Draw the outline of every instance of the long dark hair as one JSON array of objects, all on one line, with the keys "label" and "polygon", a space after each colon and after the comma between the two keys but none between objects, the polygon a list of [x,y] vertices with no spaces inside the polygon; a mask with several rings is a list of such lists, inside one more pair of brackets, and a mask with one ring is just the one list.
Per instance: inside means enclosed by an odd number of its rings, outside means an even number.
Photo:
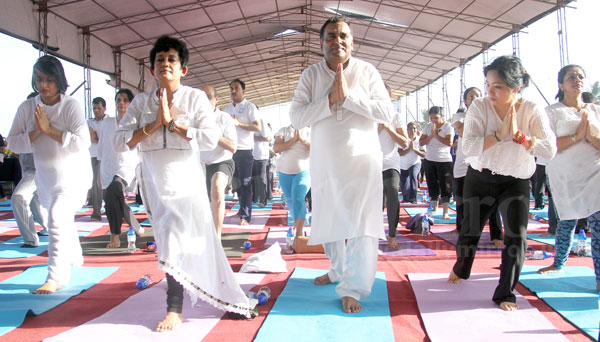
[{"label": "long dark hair", "polygon": [[[569,64],[560,69],[559,73],[558,74],[558,81],[559,85],[564,83],[564,78],[565,78],[568,71],[575,68],[580,68],[583,72],[585,77],[585,71],[581,66],[574,64]],[[558,92],[554,99],[558,99],[561,102],[564,98],[564,93],[560,87],[559,88]]]},{"label": "long dark hair", "polygon": [[494,70],[497,72],[507,86],[511,89],[515,89],[519,87],[524,88],[529,85],[530,76],[524,69],[520,59],[518,57],[510,55],[502,56],[497,58],[490,64],[484,68],[484,75],[487,76],[488,71]]},{"label": "long dark hair", "polygon": [[63,67],[60,61],[55,57],[48,55],[46,55],[39,58],[34,65],[33,68],[31,84],[34,91],[39,92],[35,84],[35,70],[49,76],[56,82],[59,93],[64,95],[69,85],[68,85]]}]

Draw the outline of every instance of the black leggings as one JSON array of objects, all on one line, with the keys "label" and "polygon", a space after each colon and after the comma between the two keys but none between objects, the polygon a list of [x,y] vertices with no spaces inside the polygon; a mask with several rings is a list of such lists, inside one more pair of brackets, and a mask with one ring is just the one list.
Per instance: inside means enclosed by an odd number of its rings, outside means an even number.
[{"label": "black leggings", "polygon": [[129,226],[133,226],[136,231],[139,231],[139,223],[131,209],[125,201],[123,191],[127,186],[127,182],[118,176],[114,176],[113,180],[104,192],[103,196],[105,203],[106,215],[109,223],[111,234],[118,235],[121,233],[121,227],[123,218]]},{"label": "black leggings", "polygon": [[[456,222],[456,227],[457,231],[460,231],[462,227],[462,221],[464,216],[464,212],[463,193],[465,177],[454,178],[456,189],[456,211],[457,215]],[[503,240],[502,221],[497,206],[494,206],[491,212],[489,217],[489,221],[491,240]]]},{"label": "black leggings", "polygon": [[437,201],[441,194],[440,203],[448,203],[451,195],[452,181],[452,162],[434,162],[428,160],[426,163],[426,173],[428,190],[432,201]]},{"label": "black leggings", "polygon": [[383,191],[384,199],[387,205],[387,213],[389,229],[389,237],[395,237],[398,224],[399,220],[399,210],[398,189],[400,180],[400,176],[398,171],[394,169],[390,169],[383,171]]},{"label": "black leggings", "polygon": [[167,272],[166,277],[168,286],[167,295],[167,312],[172,312],[182,314],[183,298],[183,286],[178,282],[169,274]]}]

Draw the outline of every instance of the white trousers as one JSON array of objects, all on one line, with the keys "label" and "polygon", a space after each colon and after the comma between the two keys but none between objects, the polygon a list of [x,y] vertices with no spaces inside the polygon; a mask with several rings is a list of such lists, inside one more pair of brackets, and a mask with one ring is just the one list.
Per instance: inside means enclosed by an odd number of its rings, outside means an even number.
[{"label": "white trousers", "polygon": [[77,230],[74,223],[74,214],[81,206],[84,196],[74,196],[75,194],[64,191],[58,191],[52,195],[52,199],[49,208],[48,229],[49,233],[48,260],[48,274],[47,281],[51,281],[63,286],[69,283],[72,264],[80,267],[83,263],[82,251]]},{"label": "white trousers", "polygon": [[34,219],[46,228],[47,215],[45,210],[41,207],[36,193],[37,187],[34,180],[35,174],[35,170],[27,170],[22,176],[20,181],[14,190],[11,199],[14,216],[19,230],[25,244],[38,246],[39,240],[36,229]]},{"label": "white trousers", "polygon": [[326,243],[324,245],[325,254],[330,260],[330,268],[328,272],[329,279],[334,283],[339,282],[336,288],[337,294],[341,297],[349,296],[357,300],[369,296],[375,279],[377,259],[378,257],[378,238],[367,236],[362,236],[344,241],[344,240]]}]

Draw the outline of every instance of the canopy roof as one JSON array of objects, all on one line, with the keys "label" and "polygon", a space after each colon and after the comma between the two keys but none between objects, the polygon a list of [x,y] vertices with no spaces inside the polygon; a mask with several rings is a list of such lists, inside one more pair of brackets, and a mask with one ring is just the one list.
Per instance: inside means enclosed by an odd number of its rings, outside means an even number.
[{"label": "canopy roof", "polygon": [[[228,82],[237,77],[246,82],[246,97],[260,107],[290,101],[302,70],[323,58],[318,36],[320,27],[327,18],[336,15],[349,17],[354,38],[354,56],[370,62],[378,68],[385,82],[395,90],[395,95],[413,91],[431,82],[474,57],[489,46],[569,2],[560,0],[362,0],[330,1],[308,0],[210,0],[204,1],[182,0],[58,0],[41,1],[4,0],[6,9],[0,15],[0,31],[33,42],[38,41],[38,7],[46,3],[48,11],[48,46],[59,49],[52,53],[78,63],[83,64],[83,31],[88,29],[91,36],[91,68],[115,75],[113,51],[121,50],[122,79],[125,84],[146,89],[155,85],[148,73],[148,53],[155,39],[164,34],[183,39],[190,50],[189,72],[183,82],[188,85],[197,87],[208,84],[217,87],[222,103],[229,102]],[[145,74],[146,84],[140,84],[141,69]],[[146,67],[140,68],[141,61]]]}]

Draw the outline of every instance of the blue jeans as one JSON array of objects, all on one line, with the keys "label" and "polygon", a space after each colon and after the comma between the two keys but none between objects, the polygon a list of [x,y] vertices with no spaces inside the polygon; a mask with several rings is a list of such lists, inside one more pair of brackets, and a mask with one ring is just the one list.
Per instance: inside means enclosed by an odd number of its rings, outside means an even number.
[{"label": "blue jeans", "polygon": [[278,172],[280,184],[288,203],[291,215],[293,219],[305,219],[306,215],[306,210],[305,197],[310,186],[310,173],[308,169],[297,174],[287,174],[280,172]]},{"label": "blue jeans", "polygon": [[234,177],[239,178],[239,187],[237,190],[239,198],[240,208],[240,217],[250,223],[252,211],[252,169],[253,161],[252,150],[238,150],[233,156],[233,158],[235,165]]},{"label": "blue jeans", "polygon": [[[577,219],[571,220],[559,220],[557,227],[555,241],[555,256],[553,266],[560,269],[565,265],[568,258],[569,253],[571,249],[572,241],[577,222]],[[600,282],[600,210],[587,218],[588,223],[592,236],[591,244],[593,261],[597,283]]]},{"label": "blue jeans", "polygon": [[400,179],[400,184],[404,202],[416,202],[417,200],[418,182],[417,178],[421,168],[421,163],[417,163],[406,170],[401,170]]}]

